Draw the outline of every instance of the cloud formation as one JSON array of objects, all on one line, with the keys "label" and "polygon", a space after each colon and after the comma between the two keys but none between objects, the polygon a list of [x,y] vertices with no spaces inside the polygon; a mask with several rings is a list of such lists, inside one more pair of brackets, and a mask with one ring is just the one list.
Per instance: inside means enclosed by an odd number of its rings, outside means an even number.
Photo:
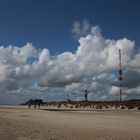
[{"label": "cloud formation", "polygon": [[75,21],[73,24],[73,28],[71,29],[71,33],[72,33],[74,38],[78,39],[82,36],[86,36],[90,31],[90,29],[91,25],[90,25],[88,20],[86,19],[85,19],[80,23],[79,21]]},{"label": "cloud formation", "polygon": [[47,48],[41,49],[37,49],[30,43],[28,43],[24,46],[19,47],[10,45],[8,47],[0,46],[0,96],[4,96],[4,94],[6,98],[18,98],[23,97],[20,95],[25,95],[24,98],[35,97],[40,97],[46,98],[46,96],[52,96],[54,92],[58,93],[53,95],[55,100],[59,93],[59,95],[64,96],[69,93],[75,93],[77,97],[81,96],[81,90],[86,89],[92,90],[89,96],[91,100],[105,100],[116,99],[116,96],[118,96],[117,78],[118,60],[119,56],[118,49],[122,49],[122,53],[123,77],[124,77],[123,84],[124,87],[123,92],[126,99],[131,95],[136,97],[140,97],[140,75],[140,52],[135,53],[135,45],[134,41],[124,38],[116,40],[108,39],[104,38],[102,34],[99,26],[95,26],[91,27],[91,26],[86,19],[83,23],[77,22],[74,23],[72,32],[76,34],[79,39],[79,45],[75,53],[69,52],[65,52],[60,54],[56,56],[51,56],[49,51]]}]

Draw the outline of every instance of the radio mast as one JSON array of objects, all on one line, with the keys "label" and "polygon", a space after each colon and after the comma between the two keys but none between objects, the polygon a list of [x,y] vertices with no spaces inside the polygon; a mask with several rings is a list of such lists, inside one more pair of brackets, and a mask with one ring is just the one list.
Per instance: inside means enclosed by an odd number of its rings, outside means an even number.
[{"label": "radio mast", "polygon": [[122,71],[121,56],[121,49],[119,49],[119,72],[118,70],[119,74],[118,78],[119,82],[120,92],[120,103],[122,100],[122,79],[123,81],[122,74],[123,74]]}]

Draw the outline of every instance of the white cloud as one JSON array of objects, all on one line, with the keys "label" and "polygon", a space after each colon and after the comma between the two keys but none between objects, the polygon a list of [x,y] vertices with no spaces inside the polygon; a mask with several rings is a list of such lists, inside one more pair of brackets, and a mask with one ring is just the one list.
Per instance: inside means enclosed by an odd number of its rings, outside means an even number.
[{"label": "white cloud", "polygon": [[139,53],[135,55],[133,60],[131,60],[130,64],[129,62],[129,67],[130,67],[136,70],[140,71],[140,53]]},{"label": "white cloud", "polygon": [[90,96],[94,98],[101,99],[108,99],[117,94],[118,94],[118,87],[112,85],[113,81],[115,81],[116,72],[118,68],[119,59],[118,49],[122,49],[122,62],[124,74],[123,76],[124,78],[124,85],[127,89],[126,93],[128,93],[135,90],[136,95],[139,91],[139,85],[140,77],[138,76],[140,73],[140,68],[139,64],[140,58],[140,53],[134,54],[135,48],[135,42],[125,38],[117,40],[113,40],[107,39],[102,36],[101,29],[97,26],[89,28],[91,25],[85,20],[82,24],[79,22],[75,23],[74,26],[73,33],[75,33],[82,37],[79,38],[79,45],[75,53],[69,52],[65,52],[56,56],[51,56],[48,49],[36,49],[31,43],[27,43],[24,47],[11,46],[11,45],[7,47],[1,46],[0,49],[0,93],[8,93],[14,94],[14,91],[21,89],[27,93],[31,92],[31,96],[33,92],[41,92],[45,95],[46,91],[51,89],[56,88],[65,94],[65,92],[75,92],[81,89],[85,89],[87,88],[93,90],[93,92]]},{"label": "white cloud", "polygon": [[39,62],[37,63],[45,63],[49,62],[50,58],[49,50],[48,49],[44,49],[40,52],[39,57]]},{"label": "white cloud", "polygon": [[119,95],[119,91],[120,91],[119,87],[113,86],[110,88],[110,90],[109,94],[112,95]]},{"label": "white cloud", "polygon": [[140,95],[140,86],[133,88],[131,88],[126,90],[125,93],[129,95],[134,95],[132,94],[136,95]]}]

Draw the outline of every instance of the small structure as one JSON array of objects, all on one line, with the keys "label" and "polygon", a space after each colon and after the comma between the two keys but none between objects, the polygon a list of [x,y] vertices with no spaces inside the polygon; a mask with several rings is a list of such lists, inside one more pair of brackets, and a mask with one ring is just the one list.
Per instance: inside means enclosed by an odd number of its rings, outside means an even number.
[{"label": "small structure", "polygon": [[27,102],[26,101],[27,106],[28,104],[29,110],[33,104],[34,108],[35,109],[36,109],[37,105],[39,109],[40,107],[43,103],[42,99],[36,99],[34,100],[32,99],[30,100]]}]

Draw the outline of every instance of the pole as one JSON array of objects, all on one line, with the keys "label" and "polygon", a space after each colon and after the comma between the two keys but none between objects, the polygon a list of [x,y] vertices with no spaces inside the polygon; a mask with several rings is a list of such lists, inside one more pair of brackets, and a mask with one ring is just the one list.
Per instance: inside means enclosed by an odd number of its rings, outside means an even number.
[{"label": "pole", "polygon": [[120,104],[122,100],[122,79],[123,81],[122,76],[122,71],[121,58],[121,49],[119,49],[119,79],[120,93]]}]

